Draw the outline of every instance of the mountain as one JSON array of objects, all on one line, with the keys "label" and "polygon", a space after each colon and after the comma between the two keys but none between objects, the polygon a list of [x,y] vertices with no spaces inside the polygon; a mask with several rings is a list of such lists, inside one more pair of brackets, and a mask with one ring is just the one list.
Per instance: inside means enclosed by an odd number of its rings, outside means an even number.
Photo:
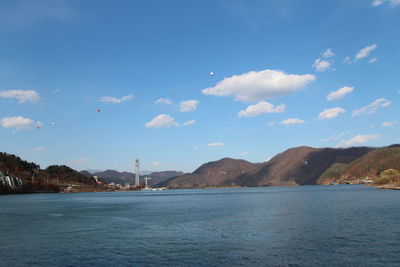
[{"label": "mountain", "polygon": [[372,151],[360,158],[354,161],[345,167],[340,178],[345,181],[348,180],[370,177],[374,180],[379,177],[379,174],[385,170],[392,169],[400,171],[400,145],[393,145],[388,147],[377,149]]},{"label": "mountain", "polygon": [[92,175],[90,172],[84,170],[82,171],[78,172],[85,176],[89,178],[93,176]]},{"label": "mountain", "polygon": [[162,171],[158,172],[153,172],[145,176],[151,178],[151,180],[149,180],[149,184],[151,185],[155,185],[160,183],[164,181],[173,177],[182,176],[184,173],[180,171]]},{"label": "mountain", "polygon": [[119,184],[130,183],[134,184],[135,180],[135,174],[128,172],[119,172],[115,170],[111,170],[109,169],[104,171],[100,172],[93,173],[93,176],[97,176],[97,177],[101,178],[108,183],[114,182],[115,183]]},{"label": "mountain", "polygon": [[[119,172],[115,170],[105,170],[105,171],[94,173],[93,175],[103,179],[108,183],[113,182],[119,184],[129,183],[134,184],[135,182],[135,174],[128,172]],[[183,174],[183,172],[175,171],[161,171],[159,172],[153,172],[147,175],[140,175],[139,179],[141,183],[143,182],[145,177],[152,178],[148,181],[149,185],[154,185],[172,177],[179,176]]]},{"label": "mountain", "polygon": [[344,149],[324,148],[313,148],[303,146],[289,149],[284,152],[277,155],[267,162],[254,164],[246,161],[227,158],[204,164],[191,174],[186,174],[182,176],[169,179],[159,184],[161,186],[166,186],[172,188],[193,188],[221,186],[266,186],[289,185],[308,185],[317,184],[322,174],[335,163],[349,164],[349,163],[373,150],[373,148],[363,147],[357,147]]},{"label": "mountain", "polygon": [[237,176],[251,171],[255,169],[259,164],[254,164],[244,160],[240,160],[228,158],[224,158],[217,161],[207,163],[202,165],[197,169],[193,173],[171,178],[163,182],[159,183],[159,186],[167,186],[171,188],[199,188],[219,186],[237,186],[231,179]]},{"label": "mountain", "polygon": [[356,147],[343,149],[327,148],[314,148],[302,146],[302,147],[293,148],[289,149],[284,152],[279,154],[252,172],[244,174],[234,179],[235,183],[245,186],[261,186],[284,185],[315,185],[323,173],[335,163],[342,163],[347,164],[371,151],[373,148],[363,147]]},{"label": "mountain", "polygon": [[98,169],[88,169],[84,171],[91,173],[89,174],[93,174],[97,172],[101,172],[104,170]]}]

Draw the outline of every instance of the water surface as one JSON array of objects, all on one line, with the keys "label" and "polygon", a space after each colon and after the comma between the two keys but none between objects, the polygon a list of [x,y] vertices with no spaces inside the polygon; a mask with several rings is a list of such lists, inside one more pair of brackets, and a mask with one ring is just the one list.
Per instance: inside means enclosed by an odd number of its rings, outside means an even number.
[{"label": "water surface", "polygon": [[400,265],[400,192],[355,185],[313,186],[226,189],[174,190],[155,192],[120,192],[14,195],[0,196],[0,265],[10,266],[53,265],[61,266],[144,265],[243,265],[316,266],[329,265],[388,266]]}]

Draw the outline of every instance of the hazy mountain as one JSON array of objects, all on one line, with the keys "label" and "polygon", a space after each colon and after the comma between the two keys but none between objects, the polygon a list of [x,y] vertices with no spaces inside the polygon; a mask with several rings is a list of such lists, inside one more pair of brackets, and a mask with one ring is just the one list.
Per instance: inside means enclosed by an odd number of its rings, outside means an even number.
[{"label": "hazy mountain", "polygon": [[[119,172],[115,170],[104,170],[106,171],[99,172],[92,174],[104,180],[108,183],[112,182],[121,184],[128,183],[135,184],[135,174],[130,172]],[[147,175],[140,175],[139,179],[140,183],[144,182],[144,178],[147,177],[152,178],[148,181],[149,185],[154,185],[172,177],[179,176],[184,173],[177,171],[161,171],[159,172],[153,172]]]},{"label": "hazy mountain", "polygon": [[84,170],[82,171],[78,172],[89,178],[90,177],[92,177],[92,174],[89,172]]},{"label": "hazy mountain", "polygon": [[91,174],[93,174],[97,172],[101,172],[104,170],[100,169],[86,169],[88,170],[84,170],[90,173]]},{"label": "hazy mountain", "polygon": [[122,184],[127,183],[134,183],[135,181],[135,174],[128,172],[119,172],[115,170],[104,170],[106,171],[98,172],[94,173],[93,175],[98,177],[101,178],[108,183],[112,183],[111,182]]}]

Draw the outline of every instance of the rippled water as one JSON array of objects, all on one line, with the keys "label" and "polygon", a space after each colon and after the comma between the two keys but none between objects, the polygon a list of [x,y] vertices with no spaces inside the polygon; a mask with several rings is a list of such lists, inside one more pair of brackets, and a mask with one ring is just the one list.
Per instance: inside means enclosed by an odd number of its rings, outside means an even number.
[{"label": "rippled water", "polygon": [[380,190],[370,187],[351,185],[337,186],[318,186],[191,190],[174,190],[158,192],[122,192],[16,195],[0,196],[0,265],[78,265],[82,266],[121,265],[292,265],[308,266],[335,265],[383,266],[400,265],[400,191]]}]

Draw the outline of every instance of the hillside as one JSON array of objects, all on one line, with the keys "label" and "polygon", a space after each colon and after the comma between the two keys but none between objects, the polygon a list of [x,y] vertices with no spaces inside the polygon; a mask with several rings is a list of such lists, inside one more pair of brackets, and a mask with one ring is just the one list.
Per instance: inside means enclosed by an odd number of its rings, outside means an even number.
[{"label": "hillside", "polygon": [[250,186],[254,187],[259,186],[294,185],[309,185],[316,184],[321,175],[335,163],[347,164],[364,155],[374,149],[363,147],[357,147],[344,149],[324,148],[313,148],[303,146],[289,149],[284,152],[277,155],[266,163],[259,164],[255,164],[242,160],[228,159],[226,158],[218,161],[206,163],[190,174],[172,178],[160,184],[162,186],[167,186],[171,188],[183,188],[225,186]]},{"label": "hillside", "polygon": [[40,166],[34,163],[25,161],[14,155],[0,152],[0,170],[7,175],[20,178],[24,184],[23,192],[50,192],[60,191],[60,186],[70,183],[73,183],[82,185],[93,186],[96,184],[95,180],[87,177],[80,173],[64,165],[60,166],[55,165],[47,167],[46,169],[40,169]]},{"label": "hillside", "polygon": [[202,188],[206,187],[227,186],[238,186],[231,179],[237,176],[246,173],[256,168],[259,164],[253,164],[247,161],[228,158],[224,158],[217,161],[207,163],[202,165],[192,173],[183,175],[178,177],[174,177],[165,181],[160,183],[159,186],[167,186],[171,188]]},{"label": "hillside", "polygon": [[108,183],[114,182],[115,183],[119,184],[130,183],[134,183],[135,179],[135,175],[133,173],[127,172],[119,172],[115,170],[111,170],[110,169],[100,172],[93,173],[93,176],[97,176],[97,177],[101,178]]},{"label": "hillside", "polygon": [[394,145],[389,147],[377,149],[350,163],[343,171],[341,178],[343,181],[356,179],[361,178],[369,177],[374,180],[378,177],[380,173],[388,169],[392,169],[400,171],[400,145]]},{"label": "hillside", "polygon": [[151,180],[149,180],[149,184],[151,185],[155,185],[160,183],[164,181],[173,177],[182,176],[184,173],[180,171],[162,171],[158,172],[153,172],[145,176],[151,178]]}]

